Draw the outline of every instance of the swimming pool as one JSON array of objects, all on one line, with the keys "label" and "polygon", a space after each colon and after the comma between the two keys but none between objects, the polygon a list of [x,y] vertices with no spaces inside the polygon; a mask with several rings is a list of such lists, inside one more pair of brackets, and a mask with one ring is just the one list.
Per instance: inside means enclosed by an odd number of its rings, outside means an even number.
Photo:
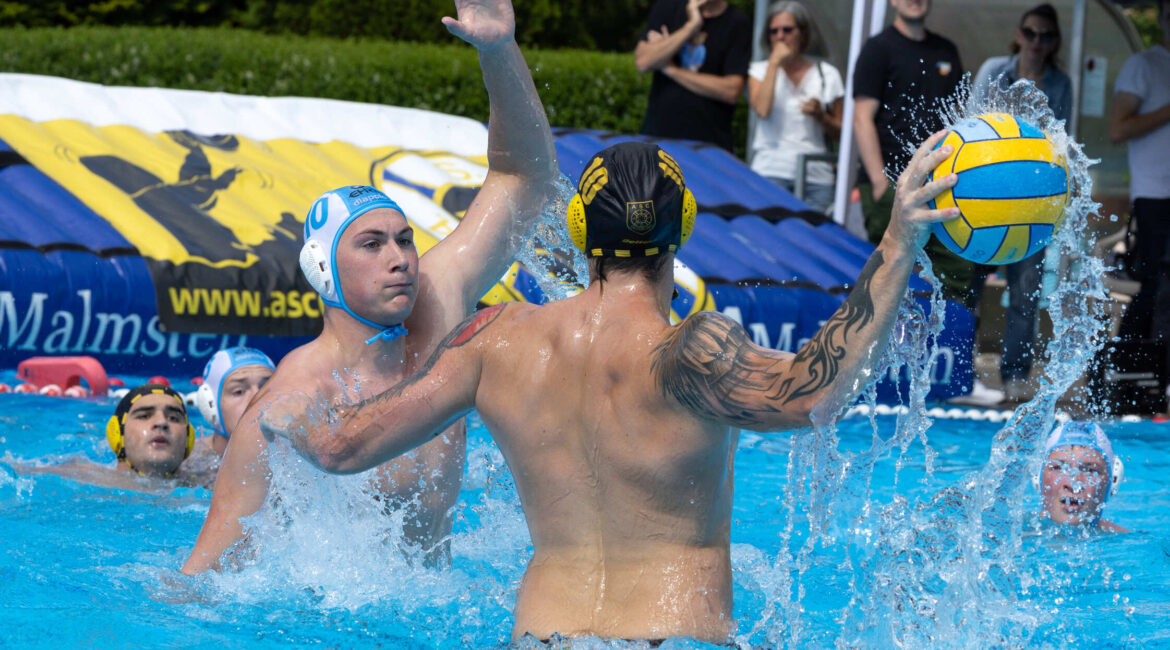
[{"label": "swimming pool", "polygon": [[[928,431],[929,454],[920,440],[875,460],[874,468],[841,483],[831,501],[810,502],[808,489],[786,494],[801,469],[790,435],[742,434],[737,460],[732,547],[739,640],[743,646],[1049,646],[1125,646],[1170,644],[1170,424],[1111,422],[1105,426],[1126,466],[1125,480],[1106,517],[1135,532],[1123,535],[1069,535],[1037,520],[1038,498],[1029,484],[1024,502],[999,529],[985,522],[980,535],[968,520],[999,423],[972,419],[940,419]],[[330,647],[497,647],[508,643],[515,590],[531,550],[511,478],[481,424],[473,418],[464,491],[456,516],[451,570],[415,568],[392,545],[396,522],[356,496],[361,477],[323,477],[285,454],[273,458],[283,502],[256,515],[256,552],[238,571],[188,578],[178,573],[206,514],[211,492],[198,488],[143,494],[87,486],[52,475],[21,476],[0,464],[0,528],[5,547],[0,564],[0,644],[15,647],[274,647],[288,645]],[[0,455],[5,461],[44,464],[73,459],[112,460],[102,432],[113,400],[80,400],[4,394],[0,399]],[[803,431],[798,445],[822,459],[840,453],[855,468],[876,439],[894,431],[892,416],[863,417],[844,419],[835,440]],[[679,638],[665,647],[705,647]],[[804,545],[813,528],[819,533],[814,544]]]}]

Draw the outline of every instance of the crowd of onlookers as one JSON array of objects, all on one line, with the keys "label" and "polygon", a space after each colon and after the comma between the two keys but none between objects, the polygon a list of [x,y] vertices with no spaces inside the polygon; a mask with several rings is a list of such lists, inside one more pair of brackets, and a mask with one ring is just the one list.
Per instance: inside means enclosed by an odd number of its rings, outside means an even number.
[{"label": "crowd of onlookers", "polygon": [[[803,201],[816,211],[827,211],[833,203],[835,172],[827,154],[841,135],[845,89],[841,72],[828,62],[807,55],[818,33],[808,9],[796,0],[773,2],[761,32],[766,58],[751,63],[751,20],[726,0],[657,0],[650,13],[644,37],[634,50],[637,68],[654,74],[642,134],[710,142],[731,150],[733,109],[746,89],[749,106],[757,121],[747,149],[752,169],[790,192],[796,190],[798,176],[803,175]],[[932,0],[889,0],[893,23],[866,41],[857,60],[853,79],[853,132],[860,159],[856,187],[868,237],[876,243],[889,221],[894,193],[891,183],[907,162],[907,144],[943,126],[943,107],[955,98],[965,71],[956,45],[926,27]],[[1124,314],[1120,337],[1159,346],[1170,334],[1170,250],[1170,168],[1165,154],[1170,148],[1170,2],[1158,2],[1163,41],[1127,60],[1115,81],[1110,139],[1128,146],[1132,205],[1130,226],[1140,231],[1132,255],[1132,275],[1142,286]],[[1000,371],[1005,399],[1018,402],[1032,396],[1030,377],[1044,254],[998,268],[979,267],[958,257],[933,238],[926,248],[948,298],[976,307],[989,272],[997,272],[1006,282],[1007,300]],[[1063,40],[1055,7],[1041,4],[1022,13],[1007,54],[986,60],[971,80],[974,99],[985,97],[993,87],[1029,81],[1044,93],[1056,118],[1068,121],[1072,110],[1072,83],[1057,61]],[[1160,347],[1153,357],[1165,386],[1170,350]]]}]

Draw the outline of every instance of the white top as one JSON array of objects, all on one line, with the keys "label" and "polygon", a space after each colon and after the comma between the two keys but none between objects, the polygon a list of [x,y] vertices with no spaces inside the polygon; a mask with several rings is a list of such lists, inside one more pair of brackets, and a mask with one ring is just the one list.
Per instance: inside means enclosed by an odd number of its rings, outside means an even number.
[{"label": "white top", "polygon": [[[1128,159],[1131,176],[1130,190],[1131,198],[1143,198],[1162,199],[1170,198],[1170,165],[1167,161],[1167,154],[1170,150],[1170,123],[1165,123],[1156,129],[1142,136],[1128,141]],[[1132,55],[1121,68],[1115,83],[1115,93],[1126,92],[1137,96],[1141,100],[1137,111],[1139,115],[1152,112],[1170,103],[1170,51],[1161,45],[1156,45],[1145,51]]]},{"label": "white top", "polygon": [[[843,81],[838,70],[826,62],[813,62],[812,67],[805,73],[798,87],[794,85],[782,69],[778,70],[772,110],[768,117],[758,120],[752,144],[753,155],[751,168],[762,176],[795,179],[797,155],[801,153],[822,153],[827,151],[824,132],[820,124],[812,117],[802,113],[800,107],[808,98],[816,98],[826,107],[844,95]],[[806,183],[830,185],[835,181],[831,165],[824,162],[814,162],[807,166]],[[748,74],[758,81],[764,80],[768,62],[764,60],[751,63]]]}]

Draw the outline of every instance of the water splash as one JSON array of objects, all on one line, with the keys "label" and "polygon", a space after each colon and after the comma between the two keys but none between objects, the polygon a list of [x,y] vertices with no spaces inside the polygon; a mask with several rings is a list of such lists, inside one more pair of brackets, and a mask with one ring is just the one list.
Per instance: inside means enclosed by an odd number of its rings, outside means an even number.
[{"label": "water splash", "polygon": [[571,241],[566,224],[567,207],[576,190],[574,184],[562,173],[557,180],[536,223],[530,232],[522,233],[523,241],[516,258],[525,269],[529,271],[545,297],[546,303],[574,295],[583,289],[589,277],[587,264],[584,256]]},{"label": "water splash", "polygon": [[[885,432],[873,415],[876,391],[872,382],[861,401],[869,406],[872,439],[868,450],[851,453],[839,450],[838,414],[815,422],[812,431],[796,434],[789,457],[785,497],[789,510],[771,586],[788,586],[741,643],[764,637],[770,643],[898,646],[975,645],[1020,645],[1028,642],[1040,627],[1051,620],[1051,609],[1019,595],[1036,584],[1035,567],[1019,560],[1026,551],[1022,523],[1033,472],[1038,469],[1037,445],[1053,424],[1058,401],[1083,374],[1103,342],[1106,304],[1101,261],[1086,254],[1092,243],[1086,237],[1088,217],[1100,207],[1091,200],[1090,161],[1054,117],[1042,92],[1025,82],[973,102],[965,86],[942,113],[948,127],[973,114],[1007,112],[1038,125],[1064,154],[1069,169],[1070,197],[1063,223],[1052,243],[1064,257],[1075,260],[1050,297],[1048,309],[1056,330],[1042,358],[1043,378],[1037,397],[1021,407],[996,435],[988,464],[957,483],[925,496],[913,496],[911,487],[899,483],[905,470],[913,468],[923,486],[930,480],[936,456],[927,439],[931,422],[925,403],[946,307],[925,255],[918,258],[933,291],[926,306],[908,298],[902,305],[888,352],[875,378],[906,369],[911,385],[892,432]],[[805,603],[818,586],[817,556],[841,557],[838,569],[848,575],[848,602],[836,608],[837,634],[832,638],[812,638],[824,626],[809,621]],[[883,501],[873,497],[874,480],[891,480],[894,494]],[[915,133],[919,142],[930,133]]]}]

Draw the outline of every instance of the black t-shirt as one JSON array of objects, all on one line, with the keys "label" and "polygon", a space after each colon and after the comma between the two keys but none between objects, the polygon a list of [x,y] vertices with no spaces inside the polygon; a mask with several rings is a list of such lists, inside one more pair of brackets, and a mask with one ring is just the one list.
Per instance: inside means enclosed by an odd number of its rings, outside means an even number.
[{"label": "black t-shirt", "polygon": [[[865,43],[859,55],[855,69],[853,97],[866,97],[878,100],[875,123],[885,166],[896,175],[900,173],[911,157],[913,149],[906,151],[907,143],[915,148],[931,134],[943,127],[942,108],[959,85],[963,71],[957,47],[948,39],[928,31],[923,41],[915,41],[904,36],[892,25]],[[869,181],[863,165],[859,182]]]},{"label": "black t-shirt", "polygon": [[[718,100],[704,97],[691,92],[659,71],[654,71],[646,115],[640,133],[654,136],[707,141],[731,151],[733,144],[731,128],[734,106]],[[674,56],[673,63],[700,72],[722,76],[736,74],[746,76],[750,60],[751,46],[751,23],[747,16],[734,6],[728,5],[726,10],[718,16],[706,19],[697,36]],[[650,13],[642,40],[646,40],[649,30],[660,31],[664,24],[672,34],[686,24],[686,0],[657,0]],[[693,43],[697,40],[701,41],[700,46]]]}]

